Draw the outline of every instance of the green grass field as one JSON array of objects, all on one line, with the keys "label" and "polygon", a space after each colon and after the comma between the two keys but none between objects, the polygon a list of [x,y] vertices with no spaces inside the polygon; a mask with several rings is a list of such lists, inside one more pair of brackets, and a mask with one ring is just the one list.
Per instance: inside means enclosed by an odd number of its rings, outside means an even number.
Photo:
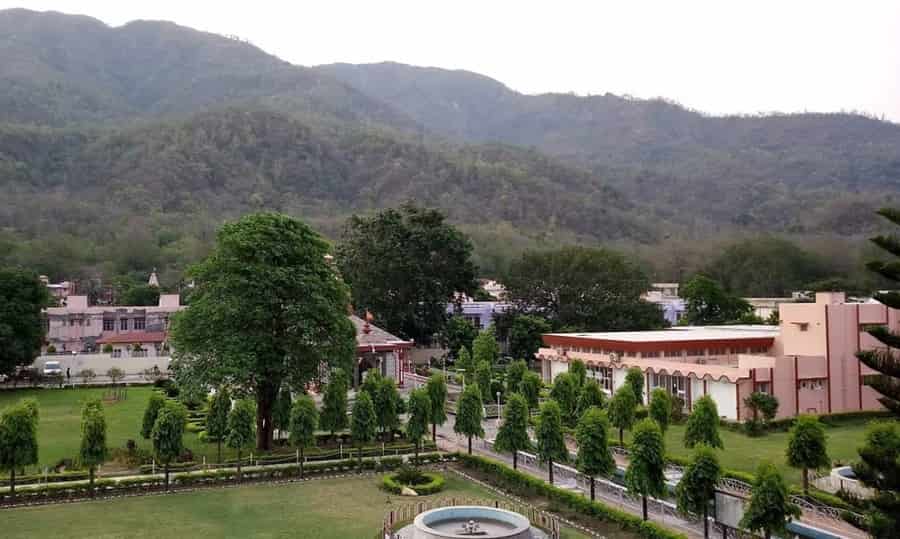
[{"label": "green grass field", "polygon": [[[106,389],[80,389],[45,389],[6,391],[0,392],[0,409],[24,398],[36,398],[39,404],[40,410],[38,433],[40,467],[54,465],[62,459],[75,457],[79,449],[81,412],[84,402],[90,399],[103,399]],[[140,432],[143,413],[152,390],[149,386],[128,388],[127,399],[116,402],[104,402],[104,408],[108,431],[107,440],[109,448],[124,447],[128,439],[134,439],[140,447],[150,450],[150,442],[141,438]],[[216,445],[200,442],[196,433],[186,433],[184,437],[185,445],[197,455],[205,455],[213,460],[216,455]]]},{"label": "green grass field", "polygon": [[[379,530],[383,516],[391,507],[413,500],[387,494],[377,487],[378,478],[370,476],[363,478],[327,479],[280,485],[260,485],[165,495],[4,510],[2,514],[5,538],[102,538],[125,537],[135,538],[256,537],[290,537],[300,539],[372,539]],[[492,493],[449,473],[445,490],[432,497],[471,496],[492,499],[497,498]],[[586,539],[585,535],[573,530],[565,530],[564,539]]]},{"label": "green grass field", "polygon": [[[774,432],[758,437],[749,437],[743,434],[724,429],[719,429],[726,450],[719,452],[721,464],[724,468],[753,474],[760,463],[767,460],[776,465],[789,481],[799,485],[801,481],[801,471],[787,466],[785,455],[789,436],[789,432]],[[863,442],[866,429],[866,421],[843,424],[839,427],[826,427],[829,456],[832,461],[850,462],[858,459],[857,449]],[[692,452],[684,447],[683,442],[685,429],[683,425],[672,425],[666,433],[666,449],[668,454],[680,457],[689,458]],[[629,441],[629,434],[626,430],[625,439]],[[613,435],[617,440],[618,433],[614,431]]]}]

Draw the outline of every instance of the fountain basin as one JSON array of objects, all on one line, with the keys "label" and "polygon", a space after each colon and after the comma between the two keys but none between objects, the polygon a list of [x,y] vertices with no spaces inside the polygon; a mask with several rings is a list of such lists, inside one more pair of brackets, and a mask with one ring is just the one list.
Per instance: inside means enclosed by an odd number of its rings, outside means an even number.
[{"label": "fountain basin", "polygon": [[415,518],[413,524],[413,539],[470,539],[474,538],[495,539],[533,539],[530,522],[523,516],[517,513],[492,507],[474,506],[454,506],[434,509],[422,513]]}]

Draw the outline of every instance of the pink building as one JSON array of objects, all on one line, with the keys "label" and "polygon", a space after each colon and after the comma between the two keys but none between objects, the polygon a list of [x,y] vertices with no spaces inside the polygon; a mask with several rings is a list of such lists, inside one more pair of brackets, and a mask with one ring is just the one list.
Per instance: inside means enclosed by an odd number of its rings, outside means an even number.
[{"label": "pink building", "polygon": [[748,417],[749,411],[742,401],[753,391],[771,393],[779,399],[779,418],[804,413],[828,413],[880,408],[876,392],[862,384],[862,377],[872,371],[859,362],[855,355],[858,350],[874,348],[878,343],[864,331],[872,325],[886,325],[893,330],[900,330],[900,313],[877,303],[847,303],[843,293],[816,294],[816,303],[780,304],[781,326],[740,326],[678,327],[659,331],[551,334],[542,336],[546,347],[539,350],[537,357],[541,361],[543,378],[548,382],[561,372],[568,371],[568,361],[579,359],[587,364],[589,376],[596,378],[609,394],[624,384],[625,371],[635,366],[645,373],[645,403],[649,392],[658,386],[681,398],[689,411],[695,399],[706,394],[713,397],[723,418],[739,421]]},{"label": "pink building", "polygon": [[[161,294],[158,306],[88,306],[87,296],[69,296],[64,307],[53,307],[46,309],[47,346],[53,345],[57,352],[72,352],[99,351],[104,344],[120,346],[124,352],[128,344],[133,351],[136,344],[141,344],[145,341],[129,340],[144,334],[165,334],[168,328],[169,317],[183,308],[178,294]],[[161,343],[154,341],[154,348],[163,348]]]}]

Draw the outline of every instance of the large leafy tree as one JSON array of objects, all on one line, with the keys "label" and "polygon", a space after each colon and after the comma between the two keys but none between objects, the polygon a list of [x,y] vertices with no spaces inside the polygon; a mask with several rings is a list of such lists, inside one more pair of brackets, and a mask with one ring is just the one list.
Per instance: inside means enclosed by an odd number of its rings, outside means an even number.
[{"label": "large leafy tree", "polygon": [[210,400],[206,421],[206,432],[208,437],[215,440],[217,444],[217,462],[222,463],[222,455],[221,450],[223,442],[227,433],[227,425],[228,415],[231,409],[231,396],[227,388],[221,387]]},{"label": "large leafy tree", "polygon": [[564,372],[557,375],[554,380],[550,393],[550,397],[557,403],[560,409],[563,423],[567,426],[574,427],[577,421],[577,409],[579,393],[579,387],[575,378],[570,372]]},{"label": "large leafy tree", "polygon": [[641,296],[649,287],[649,279],[636,264],[614,251],[584,247],[565,247],[554,251],[528,251],[512,264],[505,282],[508,296],[516,305],[519,311],[539,315],[547,319],[555,327],[565,327],[577,330],[639,330],[663,327],[665,322],[658,306],[641,300]]},{"label": "large leafy tree", "polygon": [[337,250],[337,263],[344,278],[353,290],[353,303],[357,308],[370,310],[379,323],[393,333],[425,344],[444,327],[447,303],[456,291],[470,293],[475,289],[475,268],[470,259],[472,247],[466,236],[445,221],[441,211],[405,204],[396,209],[386,209],[370,217],[353,216],[348,220]]},{"label": "large leafy tree", "polygon": [[528,369],[527,363],[523,360],[516,360],[508,364],[504,372],[505,376],[505,388],[507,393],[520,392],[520,386],[523,378]]},{"label": "large leafy tree", "polygon": [[155,421],[151,434],[152,445],[155,458],[164,465],[165,489],[169,489],[169,476],[170,464],[180,456],[183,450],[183,437],[187,417],[185,408],[180,402],[169,401],[160,409]]},{"label": "large leafy tree", "polygon": [[727,292],[718,281],[701,274],[696,274],[680,288],[680,294],[686,302],[686,318],[689,323],[695,325],[709,325],[733,323],[752,313],[752,306],[746,301],[741,298]]},{"label": "large leafy tree", "polygon": [[685,469],[682,478],[676,488],[677,507],[681,513],[691,515],[702,515],[704,526],[704,537],[709,538],[709,527],[708,516],[709,506],[715,494],[716,487],[722,475],[722,469],[715,451],[706,445],[700,444],[695,447],[691,460]]},{"label": "large leafy tree", "polygon": [[573,359],[568,366],[568,372],[572,377],[579,391],[587,379],[587,368],[584,362],[578,359]]},{"label": "large leafy tree", "polygon": [[370,393],[376,413],[378,424],[383,437],[385,441],[390,441],[393,437],[394,431],[399,425],[399,408],[401,399],[395,383],[392,379],[385,377],[378,377],[377,385],[373,393]]},{"label": "large leafy tree", "polygon": [[160,411],[165,406],[166,401],[162,394],[156,391],[153,391],[150,396],[142,418],[142,423],[141,436],[145,439],[150,439],[154,425]]},{"label": "large leafy tree", "polygon": [[377,416],[373,401],[368,392],[362,392],[358,393],[353,406],[351,424],[350,423],[351,438],[357,449],[357,455],[358,471],[362,472],[362,446],[373,441],[376,435],[377,421]]},{"label": "large leafy tree", "polygon": [[495,441],[495,450],[512,453],[513,457],[513,467],[517,470],[518,451],[527,450],[531,446],[528,431],[528,421],[530,416],[527,402],[521,394],[513,393],[508,397],[503,413],[503,421],[498,431]]},{"label": "large leafy tree", "polygon": [[79,455],[82,464],[88,466],[91,497],[95,496],[94,485],[96,468],[105,461],[108,455],[106,422],[101,401],[95,400],[87,401],[82,409],[81,430],[81,441]]},{"label": "large leafy tree", "polygon": [[608,437],[609,423],[605,414],[599,407],[591,407],[585,411],[579,420],[576,430],[576,440],[578,444],[577,463],[578,470],[590,477],[590,500],[595,501],[595,475],[608,476],[617,468],[608,444]]},{"label": "large leafy tree", "polygon": [[415,389],[410,393],[408,409],[408,418],[406,426],[406,433],[408,440],[414,444],[415,457],[414,462],[418,463],[418,457],[421,446],[422,440],[428,433],[431,414],[431,400],[426,389],[424,387]]},{"label": "large leafy tree", "polygon": [[348,408],[347,398],[348,386],[348,382],[345,373],[343,369],[335,369],[330,373],[330,378],[325,388],[323,399],[323,407],[320,419],[320,425],[323,430],[330,432],[333,437],[336,432],[346,429],[349,425],[347,416]]},{"label": "large leafy tree", "polygon": [[16,471],[27,466],[37,464],[38,460],[38,441],[37,437],[38,417],[38,409],[35,401],[23,400],[16,404],[8,407],[0,413],[0,471],[8,471],[10,475],[10,495],[15,500],[15,491]]},{"label": "large leafy tree", "polygon": [[279,432],[279,437],[284,437],[288,432],[290,425],[290,418],[292,403],[292,394],[290,388],[285,386],[280,391],[273,408],[273,415],[272,417],[274,426]]},{"label": "large leafy tree", "polygon": [[526,360],[530,364],[534,361],[534,357],[543,343],[542,335],[551,331],[552,327],[545,319],[539,316],[524,314],[517,314],[511,323],[508,334],[509,354],[514,358]]},{"label": "large leafy tree", "polygon": [[644,388],[645,376],[639,367],[631,367],[626,372],[625,381],[625,385],[631,388],[635,395],[636,404],[644,404]]},{"label": "large leafy tree", "polygon": [[0,374],[12,374],[18,366],[30,365],[39,354],[44,338],[42,319],[42,309],[51,302],[46,288],[35,274],[22,270],[7,268],[0,268]]},{"label": "large leafy tree", "polygon": [[472,454],[472,440],[473,436],[484,436],[484,431],[482,425],[484,412],[483,408],[482,393],[477,384],[469,384],[463,391],[457,402],[457,408],[454,429],[455,433],[467,436],[468,440],[468,453]]},{"label": "large leafy tree", "polygon": [[486,361],[476,362],[474,379],[482,393],[482,399],[484,403],[490,403],[494,401],[494,397],[491,393],[492,379],[492,370],[490,364]]},{"label": "large leafy tree", "polygon": [[827,452],[827,444],[824,426],[815,415],[802,415],[796,418],[789,435],[788,447],[786,451],[787,461],[790,466],[802,469],[804,494],[808,494],[809,488],[809,469],[825,468],[831,464]]},{"label": "large leafy tree", "polygon": [[426,384],[426,389],[431,403],[429,420],[432,426],[432,439],[436,443],[436,427],[445,423],[447,419],[446,409],[447,391],[446,382],[442,374],[437,373],[430,376]]},{"label": "large leafy tree", "polygon": [[225,224],[218,233],[216,246],[210,257],[189,271],[196,284],[191,296],[191,307],[175,316],[171,336],[176,353],[175,370],[177,379],[190,379],[214,386],[227,385],[251,389],[256,401],[257,449],[270,450],[273,436],[273,407],[283,384],[299,389],[318,374],[322,365],[350,365],[355,353],[355,329],[346,314],[350,291],[326,260],[330,245],[306,225],[295,219],[273,212],[247,215],[236,222]]},{"label": "large leafy tree", "polygon": [[750,501],[746,508],[739,525],[743,528],[753,531],[762,531],[766,539],[770,538],[773,533],[783,536],[786,532],[786,524],[791,520],[800,516],[801,512],[799,508],[790,501],[790,493],[787,485],[775,466],[765,461],[758,467],[752,487]]},{"label": "large leafy tree", "polygon": [[684,438],[685,447],[692,448],[701,443],[714,448],[724,449],[724,445],[719,433],[719,417],[716,404],[710,396],[706,395],[697,400],[693,405],[693,409],[687,421]]},{"label": "large leafy tree", "polygon": [[541,462],[547,463],[549,481],[552,486],[554,479],[553,462],[564,462],[568,460],[568,452],[564,440],[562,419],[560,407],[553,399],[544,402],[541,406],[535,430],[535,434],[537,441],[537,456]]},{"label": "large leafy tree", "polygon": [[306,394],[301,394],[293,403],[290,415],[289,438],[291,445],[296,446],[299,451],[299,477],[303,478],[303,470],[305,457],[304,453],[306,448],[315,445],[315,432],[318,425],[319,415],[312,397]]},{"label": "large leafy tree", "polygon": [[619,441],[620,445],[624,445],[624,430],[631,428],[634,423],[637,403],[633,389],[629,385],[625,384],[617,390],[610,401],[607,411],[611,424],[619,430]]},{"label": "large leafy tree", "polygon": [[672,400],[668,392],[661,388],[657,388],[652,391],[650,403],[648,409],[648,416],[658,424],[662,432],[665,434],[671,420],[672,408]]},{"label": "large leafy tree", "polygon": [[463,348],[470,349],[477,334],[476,330],[472,323],[461,316],[455,315],[447,319],[440,333],[440,343],[443,348],[447,349],[452,356],[457,357],[459,350]]},{"label": "large leafy tree", "polygon": [[236,402],[229,414],[227,424],[228,432],[226,436],[226,442],[229,447],[237,450],[237,471],[239,480],[242,476],[242,450],[251,445],[254,435],[254,416],[253,403],[247,399],[242,399]]},{"label": "large leafy tree", "polygon": [[630,492],[641,495],[643,519],[648,520],[647,496],[662,497],[665,493],[665,451],[663,435],[658,425],[651,418],[647,418],[634,425],[629,463],[625,476],[625,482]]},{"label": "large leafy tree", "polygon": [[542,381],[540,376],[538,373],[531,371],[527,371],[523,376],[520,386],[519,391],[523,396],[528,404],[530,410],[535,410],[538,406]]},{"label": "large leafy tree", "polygon": [[864,445],[859,449],[860,461],[854,467],[854,471],[865,485],[876,490],[877,494],[871,501],[873,508],[869,515],[869,532],[877,539],[886,539],[900,537],[900,426],[895,422],[872,422],[867,431]]},{"label": "large leafy tree", "polygon": [[476,365],[482,362],[486,362],[490,366],[495,365],[499,356],[499,348],[493,328],[490,327],[479,332],[472,344],[472,358]]},{"label": "large leafy tree", "polygon": [[577,412],[579,418],[588,410],[592,407],[603,408],[606,400],[605,396],[597,380],[593,379],[588,379],[582,386],[578,397]]}]

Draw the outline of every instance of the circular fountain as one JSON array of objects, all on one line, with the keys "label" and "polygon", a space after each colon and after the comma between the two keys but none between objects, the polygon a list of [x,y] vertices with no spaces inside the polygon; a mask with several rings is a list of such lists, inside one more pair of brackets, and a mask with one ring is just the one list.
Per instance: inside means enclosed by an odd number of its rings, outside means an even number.
[{"label": "circular fountain", "polygon": [[469,538],[504,539],[537,539],[545,537],[543,533],[533,529],[528,519],[517,513],[497,508],[480,506],[453,506],[433,509],[420,514],[414,519],[412,539],[465,539]]}]

